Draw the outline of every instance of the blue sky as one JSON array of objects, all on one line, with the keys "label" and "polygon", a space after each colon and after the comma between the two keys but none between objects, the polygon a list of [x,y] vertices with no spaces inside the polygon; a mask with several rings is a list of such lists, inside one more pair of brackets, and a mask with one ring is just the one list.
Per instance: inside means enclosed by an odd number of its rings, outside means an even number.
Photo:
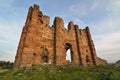
[{"label": "blue sky", "polygon": [[44,13],[43,14],[50,16],[51,20],[50,25],[52,25],[53,21],[55,16],[59,16],[59,17],[63,18],[65,26],[66,27],[69,21],[73,21],[74,23],[79,25],[79,27],[83,29],[84,28],[87,26],[89,26],[91,33],[95,46],[97,53],[98,56],[102,58],[107,60],[109,62],[114,62],[120,59],[120,0],[1,0],[0,3],[0,60],[14,61],[21,33],[23,26],[24,26],[28,10],[29,7],[35,5],[33,4],[37,4],[40,6],[40,10]]}]

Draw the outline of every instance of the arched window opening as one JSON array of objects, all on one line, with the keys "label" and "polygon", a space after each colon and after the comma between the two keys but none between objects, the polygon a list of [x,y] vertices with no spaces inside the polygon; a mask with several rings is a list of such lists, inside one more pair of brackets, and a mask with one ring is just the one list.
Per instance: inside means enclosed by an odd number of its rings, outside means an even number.
[{"label": "arched window opening", "polygon": [[65,46],[66,52],[66,61],[71,63],[72,61],[73,63],[73,57],[72,46],[71,45],[67,43]]}]

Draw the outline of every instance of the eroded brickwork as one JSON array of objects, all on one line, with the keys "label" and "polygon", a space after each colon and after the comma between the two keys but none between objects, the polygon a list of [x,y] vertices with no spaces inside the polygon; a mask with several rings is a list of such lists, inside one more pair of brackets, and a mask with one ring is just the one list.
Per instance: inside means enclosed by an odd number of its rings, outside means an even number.
[{"label": "eroded brickwork", "polygon": [[[21,35],[21,37],[18,48],[14,64],[15,69],[16,68],[25,67],[40,64],[47,64],[64,65],[70,63],[77,64],[83,66],[91,65],[95,65],[99,64],[100,60],[97,56],[96,53],[93,41],[88,27],[87,27],[84,29],[79,29],[79,26],[74,24],[73,22],[69,22],[68,26],[68,30],[64,27],[64,23],[62,19],[63,18],[55,17],[53,26],[49,26],[50,18],[49,16],[43,15],[41,11],[39,10],[39,6],[37,5],[32,6],[29,9],[27,19]],[[71,62],[68,62],[66,59],[66,52],[69,48],[70,49],[71,57]]]}]

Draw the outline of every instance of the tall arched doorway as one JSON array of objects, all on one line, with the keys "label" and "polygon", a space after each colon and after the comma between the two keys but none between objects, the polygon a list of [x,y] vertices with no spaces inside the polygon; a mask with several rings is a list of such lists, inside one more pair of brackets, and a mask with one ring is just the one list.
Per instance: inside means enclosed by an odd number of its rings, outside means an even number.
[{"label": "tall arched doorway", "polygon": [[74,59],[73,60],[73,56],[72,45],[68,43],[65,44],[66,54],[66,61],[72,63]]}]

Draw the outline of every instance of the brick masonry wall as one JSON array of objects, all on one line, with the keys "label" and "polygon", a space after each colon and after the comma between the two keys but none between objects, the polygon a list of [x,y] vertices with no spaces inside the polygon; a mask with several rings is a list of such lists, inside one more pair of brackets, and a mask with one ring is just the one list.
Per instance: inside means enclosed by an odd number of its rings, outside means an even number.
[{"label": "brick masonry wall", "polygon": [[[43,13],[39,10],[39,6],[37,5],[32,6],[29,9],[28,14],[25,25],[21,34],[21,36],[17,52],[14,64],[14,68],[26,67],[29,66],[41,64],[48,64],[61,65],[70,64],[68,63],[76,64],[81,66],[94,65],[101,64],[98,62],[101,62],[99,58],[97,57],[93,41],[88,27],[87,27],[84,29],[79,29],[79,26],[74,24],[73,22],[69,22],[68,27],[68,31],[64,26],[64,21],[61,19],[63,18],[55,17],[53,26],[49,27],[50,18],[49,16],[43,15]],[[71,62],[68,62],[66,59],[66,52],[69,48],[71,51]],[[103,62],[105,61],[103,60],[102,60]]]}]

